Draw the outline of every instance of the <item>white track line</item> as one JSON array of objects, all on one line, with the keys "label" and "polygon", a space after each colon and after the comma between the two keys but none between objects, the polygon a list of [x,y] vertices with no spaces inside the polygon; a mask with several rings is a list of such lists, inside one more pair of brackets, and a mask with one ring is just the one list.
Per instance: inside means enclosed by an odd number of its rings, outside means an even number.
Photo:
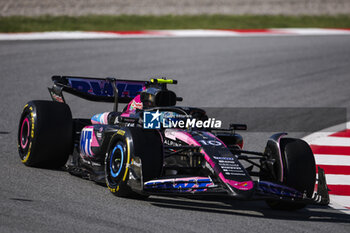
[{"label": "white track line", "polygon": [[[338,175],[326,174],[326,181],[328,185],[350,185],[350,176],[348,175]],[[349,204],[350,206],[350,203]]]},{"label": "white track line", "polygon": [[348,214],[350,214],[350,209],[346,209],[345,207],[350,207],[350,196],[333,195],[330,195],[331,202],[332,204],[335,203],[341,206],[337,206],[335,209],[341,210]]},{"label": "white track line", "polygon": [[326,137],[332,134],[333,132],[334,131],[330,132],[326,131],[328,132],[319,132],[313,133],[303,138],[303,140],[304,140],[308,142],[312,142],[317,139],[320,138]]},{"label": "white track line", "polygon": [[348,155],[330,155],[318,154],[313,155],[315,156],[316,164],[321,165],[331,165],[346,166],[350,166],[350,156]]},{"label": "white track line", "polygon": [[135,32],[130,31],[118,32],[119,31],[111,32],[91,32],[77,31],[63,32],[65,31],[57,32],[45,32],[23,33],[0,33],[0,40],[50,40],[83,39],[113,39],[142,38],[166,38],[179,37],[183,38],[190,37],[250,37],[273,36],[308,36],[319,35],[323,36],[328,35],[350,35],[350,29],[332,29],[310,28],[290,28],[288,29],[274,29],[252,30],[204,30],[200,29],[188,30],[147,30]]},{"label": "white track line", "polygon": [[235,36],[239,36],[240,34],[236,32],[219,30],[206,30],[197,29],[193,30],[167,30],[157,31],[163,33],[164,33],[170,36],[181,37],[215,37]]},{"label": "white track line", "polygon": [[323,137],[321,138],[316,138],[316,139],[312,141],[312,145],[316,145],[333,146],[349,146],[350,148],[350,138],[344,137]]},{"label": "white track line", "polygon": [[44,32],[22,33],[0,33],[0,40],[50,40],[63,39],[61,40],[68,39],[99,39],[112,38],[116,38],[116,35],[112,34],[105,33],[85,32],[76,31],[72,32]]},{"label": "white track line", "polygon": [[[289,28],[287,29],[282,29],[281,32],[286,32],[295,34],[310,35],[326,35],[330,34],[337,35],[339,34],[340,35],[348,34],[350,32],[346,30],[333,29],[329,29],[313,28]],[[277,29],[275,29],[275,31],[280,31]]]},{"label": "white track line", "polygon": [[325,137],[326,137],[336,132],[338,132],[347,129],[347,128],[350,129],[350,122],[346,122],[348,123],[344,123],[334,126],[324,129],[318,132],[313,133],[304,137],[303,140],[304,140],[310,143],[309,144],[318,138]]}]

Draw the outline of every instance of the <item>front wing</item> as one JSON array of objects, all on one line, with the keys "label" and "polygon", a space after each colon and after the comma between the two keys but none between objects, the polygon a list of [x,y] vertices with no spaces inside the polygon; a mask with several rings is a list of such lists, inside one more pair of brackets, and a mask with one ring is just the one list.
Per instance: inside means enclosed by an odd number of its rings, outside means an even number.
[{"label": "front wing", "polygon": [[[143,188],[143,192],[152,195],[199,196],[205,196],[209,195],[214,196],[231,196],[232,198],[241,199],[241,198],[231,194],[229,189],[225,188],[226,186],[216,182],[215,183],[211,177],[182,177],[178,178],[172,178],[153,180],[144,183]],[[248,199],[243,200],[276,200],[309,204],[322,205],[328,205],[329,203],[328,187],[327,187],[323,169],[319,168],[318,171],[318,183],[317,190],[312,198],[309,198],[304,194],[292,188],[271,182],[265,181],[254,181],[256,187],[253,195]]]}]

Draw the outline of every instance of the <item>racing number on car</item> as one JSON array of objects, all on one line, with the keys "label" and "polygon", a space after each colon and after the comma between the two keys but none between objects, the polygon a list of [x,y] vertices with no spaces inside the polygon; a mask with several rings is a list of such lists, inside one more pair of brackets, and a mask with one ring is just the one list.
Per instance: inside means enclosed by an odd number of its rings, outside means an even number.
[{"label": "racing number on car", "polygon": [[219,141],[211,140],[199,140],[199,141],[201,145],[210,146],[208,145],[215,146],[220,146],[223,144]]}]

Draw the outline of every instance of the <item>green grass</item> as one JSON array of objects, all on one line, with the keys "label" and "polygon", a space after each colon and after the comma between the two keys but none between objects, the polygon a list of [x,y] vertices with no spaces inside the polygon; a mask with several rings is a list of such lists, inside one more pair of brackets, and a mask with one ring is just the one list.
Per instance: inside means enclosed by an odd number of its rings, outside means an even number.
[{"label": "green grass", "polygon": [[119,16],[101,15],[91,15],[78,17],[58,16],[24,17],[22,16],[0,17],[0,32],[60,31],[74,31],[78,30],[89,31],[130,30],[163,29],[248,29],[271,28],[306,27],[337,28],[350,28],[350,15],[328,16],[252,16],[248,15],[244,16],[217,15],[181,16],[137,16],[123,15]]}]

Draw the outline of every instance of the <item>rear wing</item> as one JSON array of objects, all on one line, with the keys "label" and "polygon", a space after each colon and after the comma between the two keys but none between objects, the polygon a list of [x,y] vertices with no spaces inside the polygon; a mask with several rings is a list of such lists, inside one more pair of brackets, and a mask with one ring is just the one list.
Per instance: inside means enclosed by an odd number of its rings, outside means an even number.
[{"label": "rear wing", "polygon": [[116,103],[128,103],[141,92],[146,85],[147,81],[126,80],[122,80],[113,78],[89,78],[85,77],[65,76],[53,76],[52,79],[54,83],[53,88],[48,88],[51,96],[54,101],[65,102],[62,92],[64,91],[77,96],[84,99],[92,101]]}]

